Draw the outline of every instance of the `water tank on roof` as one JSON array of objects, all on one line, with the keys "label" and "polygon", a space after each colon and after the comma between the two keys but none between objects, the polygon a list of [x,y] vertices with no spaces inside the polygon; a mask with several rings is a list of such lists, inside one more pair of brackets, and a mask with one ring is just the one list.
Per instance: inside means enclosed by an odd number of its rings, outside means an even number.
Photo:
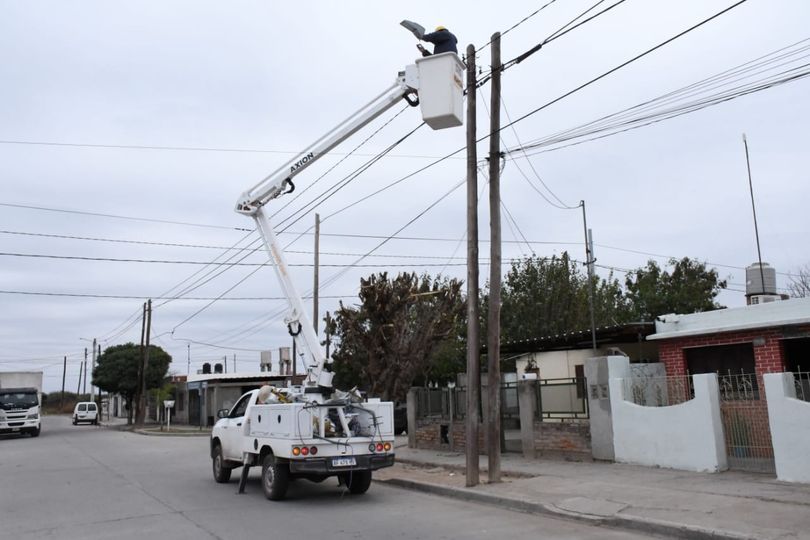
[{"label": "water tank on roof", "polygon": [[223,365],[220,363],[216,363],[214,366],[214,372],[215,374],[219,374],[223,373]]},{"label": "water tank on roof", "polygon": [[746,268],[746,296],[758,295],[762,294],[769,295],[778,295],[776,283],[776,270],[767,263],[762,263],[760,268],[760,263],[754,263]]},{"label": "water tank on roof", "polygon": [[260,351],[260,372],[270,372],[272,369],[272,351]]},{"label": "water tank on roof", "polygon": [[292,373],[291,364],[291,356],[289,347],[279,347],[279,374],[283,375],[287,375]]}]

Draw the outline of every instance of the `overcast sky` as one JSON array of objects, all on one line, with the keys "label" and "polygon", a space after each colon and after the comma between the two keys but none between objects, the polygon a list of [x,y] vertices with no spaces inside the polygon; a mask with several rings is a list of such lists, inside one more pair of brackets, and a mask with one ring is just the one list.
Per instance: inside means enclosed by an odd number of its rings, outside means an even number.
[{"label": "overcast sky", "polygon": [[[140,340],[139,310],[146,298],[154,298],[152,340],[172,354],[174,373],[194,372],[204,363],[236,358],[238,371],[257,371],[259,351],[291,344],[282,320],[284,303],[272,269],[253,266],[207,267],[202,264],[234,255],[225,249],[256,247],[251,220],[232,212],[237,196],[390,85],[417,54],[414,37],[397,24],[405,18],[431,28],[442,23],[458,36],[460,48],[485,46],[494,31],[504,32],[547,2],[379,2],[27,1],[1,0],[0,5],[0,209],[0,370],[44,369],[46,391],[60,389],[63,355],[68,357],[67,389],[75,391],[86,339],[99,338],[103,346]],[[744,306],[745,267],[757,259],[742,133],[748,136],[763,258],[778,270],[778,287],[786,288],[789,273],[810,262],[807,246],[810,155],[810,79],[800,79],[644,127],[562,148],[552,144],[509,156],[502,175],[502,200],[515,222],[503,217],[504,258],[569,253],[584,259],[582,212],[558,207],[586,201],[601,276],[623,279],[625,270],[683,255],[711,263],[731,285],[718,299],[724,306]],[[355,301],[360,277],[376,271],[423,271],[465,277],[465,190],[463,185],[442,199],[466,176],[462,152],[348,209],[347,205],[465,145],[464,128],[433,132],[424,126],[331,198],[314,208],[322,216],[321,283],[343,270],[340,277],[322,288],[321,313]],[[803,0],[751,0],[641,59],[504,130],[501,144],[508,149],[553,135],[653,99],[787,47],[780,57],[738,79],[731,77],[694,90],[681,101],[654,102],[649,120],[668,106],[693,102],[739,85],[780,80],[779,74],[806,64],[809,28],[810,4]],[[629,0],[556,40],[503,74],[503,120],[516,119],[735,3],[731,0]],[[314,211],[306,204],[421,123],[418,109],[407,109],[347,159],[346,155],[403,108],[399,105],[297,178],[300,198],[277,199],[269,207],[282,222],[296,281],[304,296],[312,290],[312,234]],[[502,36],[502,57],[507,61],[539,43],[594,4],[596,0],[558,0]],[[434,207],[362,262],[366,266],[344,269],[382,240],[395,232],[440,198]],[[479,137],[486,134],[490,86],[479,92]],[[488,238],[486,193],[480,205],[481,239]],[[488,46],[477,59],[485,72],[491,59]],[[268,259],[260,252],[241,261],[256,265]],[[489,244],[481,242],[481,259],[488,258]],[[481,142],[478,155],[483,159],[489,142]]]}]

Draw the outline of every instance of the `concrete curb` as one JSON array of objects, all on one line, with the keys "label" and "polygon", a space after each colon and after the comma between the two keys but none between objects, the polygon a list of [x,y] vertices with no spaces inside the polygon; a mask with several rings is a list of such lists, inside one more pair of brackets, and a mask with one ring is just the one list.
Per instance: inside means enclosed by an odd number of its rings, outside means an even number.
[{"label": "concrete curb", "polygon": [[98,427],[120,431],[126,431],[137,434],[147,436],[180,437],[206,437],[210,436],[210,431],[167,432],[156,431],[148,427],[137,429],[132,425],[120,424],[112,424],[100,423]]},{"label": "concrete curb", "polygon": [[190,432],[186,433],[174,432],[167,432],[155,431],[147,429],[136,429],[131,432],[146,436],[169,437],[210,437],[210,432]]},{"label": "concrete curb", "polygon": [[632,516],[617,516],[607,517],[567,511],[550,504],[532,502],[459,488],[433,484],[398,478],[394,478],[387,480],[374,480],[380,483],[462,500],[487,504],[510,510],[543,515],[581,522],[596,526],[606,526],[614,528],[695,540],[758,540],[758,538],[725,531]]},{"label": "concrete curb", "polygon": [[[463,465],[447,464],[433,462],[429,462],[405,458],[401,458],[397,455],[395,462],[426,468],[441,468],[457,472],[466,473],[466,466]],[[502,475],[517,478],[534,478],[541,475],[534,474],[511,470],[502,470]],[[480,467],[480,472],[486,472],[489,470],[485,467]]]}]

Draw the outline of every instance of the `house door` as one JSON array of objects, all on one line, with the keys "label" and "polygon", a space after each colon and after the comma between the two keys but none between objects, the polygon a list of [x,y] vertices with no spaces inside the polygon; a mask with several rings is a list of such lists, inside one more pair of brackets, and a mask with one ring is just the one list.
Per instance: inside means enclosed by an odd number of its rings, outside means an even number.
[{"label": "house door", "polygon": [[720,392],[720,405],[728,463],[731,469],[773,473],[775,469],[767,406],[762,375],[755,372],[753,343],[743,343],[742,344],[724,345],[686,349],[686,359],[691,374],[717,372]]}]

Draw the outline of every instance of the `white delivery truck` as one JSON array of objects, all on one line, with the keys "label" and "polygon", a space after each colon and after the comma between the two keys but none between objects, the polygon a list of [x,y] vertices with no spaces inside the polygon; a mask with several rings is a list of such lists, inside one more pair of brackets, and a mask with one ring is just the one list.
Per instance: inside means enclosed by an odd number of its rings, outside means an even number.
[{"label": "white delivery truck", "polygon": [[38,371],[29,372],[0,372],[0,434],[15,433],[27,433],[36,438],[41,432],[41,398],[43,373]]},{"label": "white delivery truck", "polygon": [[289,305],[285,322],[307,369],[303,385],[279,389],[267,387],[244,394],[230,411],[221,410],[211,435],[210,450],[214,478],[218,482],[228,482],[233,468],[243,466],[239,490],[243,492],[249,466],[262,466],[262,484],[266,497],[272,500],[283,499],[290,479],[306,478],[317,482],[335,475],[355,494],[365,493],[371,483],[371,471],[394,464],[394,403],[360,397],[356,392],[339,392],[332,388],[333,374],[292,280],[289,268],[266,209],[271,201],[295,190],[293,178],[384,112],[403,100],[421,108],[423,120],[434,130],[462,125],[463,64],[455,53],[448,52],[421,58],[401,72],[390,87],[304,151],[241,195],[236,204],[236,212],[251,217],[255,222]]}]

